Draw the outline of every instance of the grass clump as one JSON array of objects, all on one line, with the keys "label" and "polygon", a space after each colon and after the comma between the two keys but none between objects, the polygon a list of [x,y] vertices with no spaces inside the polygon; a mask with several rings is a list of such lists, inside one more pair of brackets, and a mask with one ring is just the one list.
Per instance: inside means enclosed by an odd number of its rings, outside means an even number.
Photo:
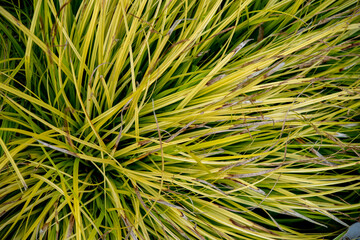
[{"label": "grass clump", "polygon": [[2,239],[301,239],[328,239],[341,232],[359,216],[359,119],[360,92],[359,85],[360,18],[358,1],[349,0],[303,1],[124,1],[49,1],[16,4],[8,3],[0,7],[1,54],[0,67],[0,235]]}]

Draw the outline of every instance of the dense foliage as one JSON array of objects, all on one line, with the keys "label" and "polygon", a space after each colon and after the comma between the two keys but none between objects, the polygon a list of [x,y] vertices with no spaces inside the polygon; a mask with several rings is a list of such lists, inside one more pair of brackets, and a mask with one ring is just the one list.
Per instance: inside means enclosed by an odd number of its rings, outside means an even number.
[{"label": "dense foliage", "polygon": [[0,239],[310,239],[329,239],[343,231],[359,217],[360,161],[359,131],[360,101],[360,19],[359,2],[354,0],[270,0],[266,1],[252,0],[231,1],[209,0],[189,1],[125,0],[43,1],[3,3],[0,7],[0,228]]}]

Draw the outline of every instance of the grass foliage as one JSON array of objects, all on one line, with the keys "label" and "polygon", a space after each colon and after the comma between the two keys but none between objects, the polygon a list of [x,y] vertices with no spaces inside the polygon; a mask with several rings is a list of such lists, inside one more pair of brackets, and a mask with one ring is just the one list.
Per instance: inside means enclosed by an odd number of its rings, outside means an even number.
[{"label": "grass foliage", "polygon": [[182,1],[128,0],[38,1],[33,2],[5,3],[0,7],[0,72],[0,239],[296,239],[328,239],[340,233],[359,216],[360,162],[359,146],[360,64],[360,19],[359,2],[354,0],[314,0],[224,1],[216,0]]}]

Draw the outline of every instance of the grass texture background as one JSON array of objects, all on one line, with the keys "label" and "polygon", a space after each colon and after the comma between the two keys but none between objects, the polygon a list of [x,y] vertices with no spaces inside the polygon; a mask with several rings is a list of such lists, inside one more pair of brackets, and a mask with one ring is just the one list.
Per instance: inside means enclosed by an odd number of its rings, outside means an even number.
[{"label": "grass texture background", "polygon": [[360,102],[360,41],[359,2],[354,0],[315,0],[221,1],[217,0],[181,1],[172,0],[126,1],[94,0],[74,1],[38,0],[34,1],[2,2],[0,15],[0,239],[297,239],[331,239],[359,220],[360,158],[359,140]]}]

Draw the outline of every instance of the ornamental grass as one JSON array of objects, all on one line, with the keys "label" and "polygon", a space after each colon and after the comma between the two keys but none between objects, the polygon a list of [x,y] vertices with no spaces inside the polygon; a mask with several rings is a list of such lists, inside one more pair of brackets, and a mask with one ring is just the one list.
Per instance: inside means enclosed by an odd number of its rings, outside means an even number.
[{"label": "ornamental grass", "polygon": [[272,239],[333,239],[360,218],[360,136],[360,4],[354,0],[270,0],[266,1],[174,0],[84,0],[2,1],[0,14],[0,239],[11,239]]}]

